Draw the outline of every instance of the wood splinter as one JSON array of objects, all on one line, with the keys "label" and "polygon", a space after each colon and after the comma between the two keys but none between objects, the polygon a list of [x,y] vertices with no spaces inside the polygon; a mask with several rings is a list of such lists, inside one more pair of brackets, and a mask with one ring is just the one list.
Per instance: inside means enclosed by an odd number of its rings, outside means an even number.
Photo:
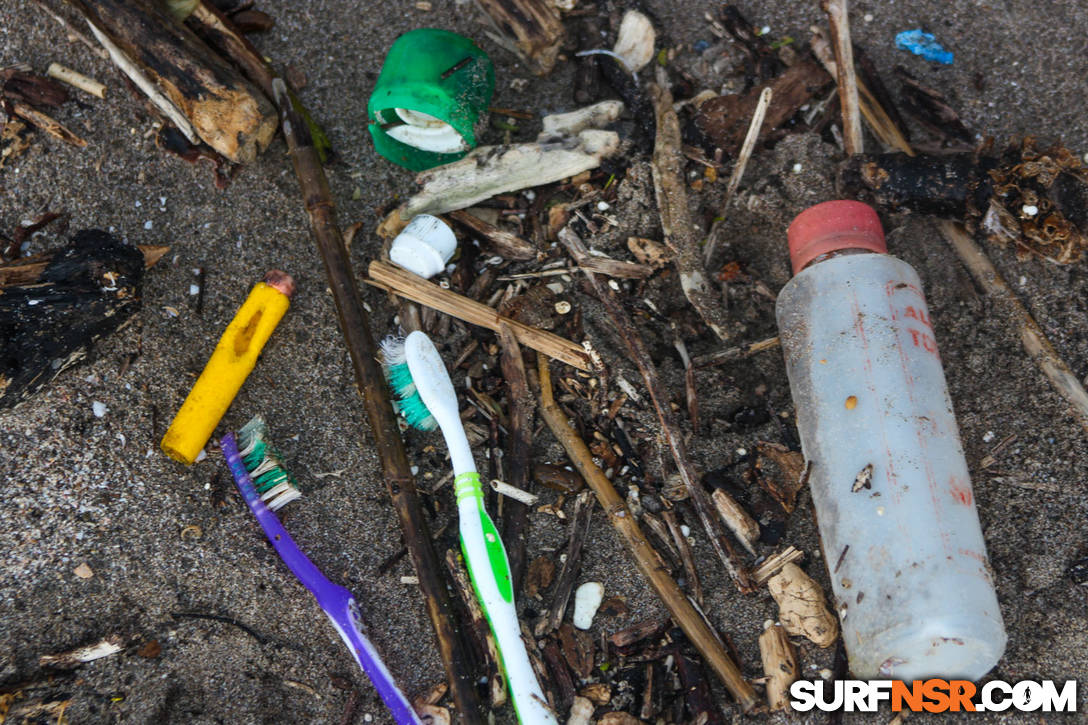
[{"label": "wood splinter", "polygon": [[789,686],[799,677],[799,669],[794,651],[785,628],[776,623],[767,627],[759,637],[758,641],[764,672],[767,678],[765,686],[768,705],[771,712],[789,709]]}]

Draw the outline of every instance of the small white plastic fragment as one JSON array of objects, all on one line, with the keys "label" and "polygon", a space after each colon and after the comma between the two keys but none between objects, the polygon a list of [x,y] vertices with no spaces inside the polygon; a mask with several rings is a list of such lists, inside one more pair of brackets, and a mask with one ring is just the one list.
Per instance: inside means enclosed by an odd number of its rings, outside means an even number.
[{"label": "small white plastic fragment", "polygon": [[92,410],[95,417],[99,418],[103,418],[106,414],[108,410],[108,406],[104,403],[96,400],[92,402]]},{"label": "small white plastic fragment", "polygon": [[604,596],[604,586],[599,582],[588,582],[578,587],[575,594],[573,617],[573,626],[584,630],[589,629]]},{"label": "small white plastic fragment", "polygon": [[468,145],[457,131],[449,124],[431,115],[409,109],[396,108],[395,112],[404,123],[389,128],[387,132],[389,136],[400,142],[426,152],[447,154],[463,152],[469,149]]},{"label": "small white plastic fragment", "polygon": [[656,38],[656,32],[650,20],[643,14],[634,10],[630,10],[625,13],[621,22],[616,43],[612,52],[622,57],[630,72],[637,72],[647,65],[653,57]]}]

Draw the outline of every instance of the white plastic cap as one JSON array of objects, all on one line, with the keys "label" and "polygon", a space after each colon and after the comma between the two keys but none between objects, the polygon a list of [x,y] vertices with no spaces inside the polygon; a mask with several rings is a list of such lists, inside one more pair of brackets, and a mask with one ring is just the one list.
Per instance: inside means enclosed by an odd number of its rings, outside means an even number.
[{"label": "white plastic cap", "polygon": [[444,270],[457,247],[457,240],[451,228],[439,218],[429,215],[421,214],[414,217],[400,234],[394,239],[389,252],[390,260],[424,278],[429,278]]}]

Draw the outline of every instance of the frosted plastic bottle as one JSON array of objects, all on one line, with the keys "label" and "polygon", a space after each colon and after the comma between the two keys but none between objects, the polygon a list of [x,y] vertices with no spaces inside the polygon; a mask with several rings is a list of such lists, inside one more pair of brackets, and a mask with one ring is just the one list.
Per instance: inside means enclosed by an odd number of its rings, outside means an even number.
[{"label": "frosted plastic bottle", "polygon": [[979,679],[998,662],[1007,640],[993,585],[969,476],[920,280],[911,265],[888,255],[878,216],[869,206],[849,200],[817,204],[796,217],[787,232],[794,275],[778,296],[776,311],[803,451],[811,465],[809,482],[851,671],[861,679]]}]

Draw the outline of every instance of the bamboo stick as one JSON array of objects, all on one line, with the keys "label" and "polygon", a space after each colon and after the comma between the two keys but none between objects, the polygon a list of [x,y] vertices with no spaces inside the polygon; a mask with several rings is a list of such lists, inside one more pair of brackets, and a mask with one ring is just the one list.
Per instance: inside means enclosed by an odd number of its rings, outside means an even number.
[{"label": "bamboo stick", "polygon": [[537,356],[540,386],[540,412],[546,423],[566,452],[571,461],[588,483],[642,574],[649,582],[672,616],[746,713],[756,706],[758,699],[753,689],[745,680],[737,666],[725,651],[716,636],[674,581],[660,566],[655,552],[643,534],[637,522],[612,484],[592,459],[592,455],[585,443],[577,434],[554,400],[548,362],[543,356]]},{"label": "bamboo stick", "polygon": [[541,353],[584,371],[593,370],[591,358],[583,348],[572,342],[556,335],[503,316],[491,307],[449,290],[444,289],[414,274],[386,262],[376,260],[371,262],[368,269],[372,283],[381,288],[469,323],[498,332],[502,325],[507,325],[520,343]]},{"label": "bamboo stick", "polygon": [[410,553],[433,627],[454,700],[463,722],[482,723],[474,675],[469,667],[463,637],[453,613],[447,588],[422,510],[385,378],[377,360],[378,352],[353,274],[349,257],[335,215],[335,209],[328,183],[308,129],[290,102],[284,82],[277,78],[273,84],[282,127],[310,220],[312,236],[322,259],[336,308],[341,331],[350,354],[359,391],[362,395],[376,450],[382,466],[386,485],[402,527],[405,544]]},{"label": "bamboo stick", "polygon": [[1066,363],[1060,356],[1037,323],[983,251],[972,239],[962,224],[946,220],[937,222],[939,229],[971,275],[1016,327],[1025,350],[1046,376],[1056,391],[1072,406],[1074,415],[1084,430],[1088,433],[1088,393]]},{"label": "bamboo stick", "polygon": [[99,98],[104,98],[106,86],[99,82],[58,63],[50,63],[47,71],[47,75],[58,80]]}]

